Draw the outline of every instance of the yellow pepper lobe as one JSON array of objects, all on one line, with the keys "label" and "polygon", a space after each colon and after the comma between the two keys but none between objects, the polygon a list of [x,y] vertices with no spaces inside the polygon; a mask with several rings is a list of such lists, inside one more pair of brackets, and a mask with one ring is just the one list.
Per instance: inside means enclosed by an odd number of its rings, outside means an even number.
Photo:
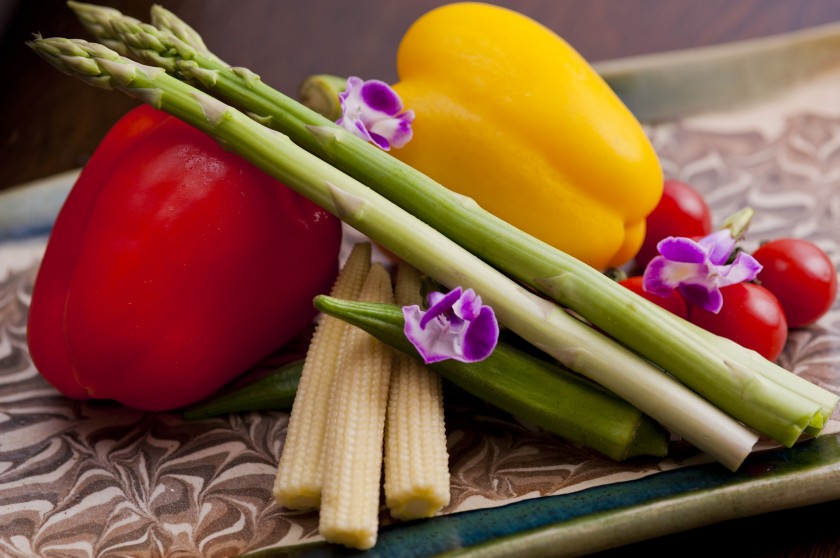
[{"label": "yellow pepper lobe", "polygon": [[432,10],[416,21],[402,39],[396,60],[400,81],[393,87],[415,115],[413,140],[392,154],[452,190],[473,198],[485,209],[525,231],[599,269],[629,262],[641,246],[646,218],[658,202],[662,191],[662,172],[656,154],[638,121],[591,66],[566,42],[544,26],[512,10],[479,3],[454,3]]}]

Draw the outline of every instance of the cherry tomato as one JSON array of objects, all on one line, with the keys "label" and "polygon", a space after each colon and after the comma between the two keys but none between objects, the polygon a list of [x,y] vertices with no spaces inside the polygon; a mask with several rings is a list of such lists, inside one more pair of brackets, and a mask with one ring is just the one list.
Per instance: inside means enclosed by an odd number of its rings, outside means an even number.
[{"label": "cherry tomato", "polygon": [[784,312],[777,298],[766,288],[754,283],[740,283],[722,288],[723,306],[719,313],[715,314],[694,306],[689,309],[689,321],[711,332],[736,342],[745,347],[756,351],[769,360],[774,361],[781,353],[787,340],[788,328]]},{"label": "cherry tomato", "polygon": [[781,238],[763,244],[752,254],[764,266],[758,277],[759,282],[776,296],[784,310],[789,327],[794,328],[810,325],[824,315],[834,303],[838,289],[837,272],[831,260],[825,252],[813,243],[803,239],[789,238]]},{"label": "cherry tomato", "polygon": [[642,276],[632,276],[620,281],[620,284],[638,294],[644,298],[654,303],[676,315],[684,319],[688,319],[688,311],[686,303],[677,291],[672,291],[671,295],[667,297],[663,297],[644,291],[642,284],[643,280]]},{"label": "cherry tomato", "polygon": [[646,267],[649,261],[658,254],[656,246],[659,241],[669,236],[698,237],[706,236],[712,232],[712,221],[710,209],[701,194],[689,185],[683,182],[669,179],[663,182],[663,194],[658,204],[646,219],[646,235],[642,246],[636,257],[636,268],[642,270]]}]

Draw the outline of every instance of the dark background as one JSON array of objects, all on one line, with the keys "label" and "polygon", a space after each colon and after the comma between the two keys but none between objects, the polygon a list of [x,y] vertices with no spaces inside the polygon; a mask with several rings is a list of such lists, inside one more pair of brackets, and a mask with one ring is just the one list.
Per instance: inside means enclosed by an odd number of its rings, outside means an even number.
[{"label": "dark background", "polygon": [[[396,45],[408,26],[421,14],[445,2],[431,0],[157,0],[196,28],[216,54],[231,64],[245,66],[260,74],[264,81],[291,95],[302,79],[313,73],[352,74],[394,82]],[[0,99],[0,189],[82,166],[114,120],[137,103],[122,94],[98,90],[57,72],[32,53],[24,44],[35,33],[72,38],[89,38],[61,0],[0,0],[0,26],[3,71]],[[654,52],[689,48],[763,36],[840,21],[840,0],[525,0],[497,2],[533,17],[560,34],[591,62]],[[602,558],[635,555],[722,556],[792,558],[834,558],[840,556],[840,501],[723,523],[601,554]],[[104,3],[147,22],[150,0],[114,0]]]},{"label": "dark background", "polygon": [[[394,82],[396,45],[408,26],[421,14],[444,2],[437,0],[157,0],[196,28],[215,53],[231,64],[245,66],[260,74],[263,80],[290,95],[302,80],[311,73],[352,74]],[[23,45],[35,33],[72,38],[89,38],[61,0],[0,0],[0,29],[5,29],[2,40],[3,85],[0,89],[0,189],[83,165],[110,125],[136,102],[122,95],[96,89],[56,72]],[[558,32],[590,61],[708,45],[778,33],[840,20],[840,2],[834,0],[522,0],[498,2],[531,16]],[[101,0],[106,4],[147,22],[151,0]]]}]

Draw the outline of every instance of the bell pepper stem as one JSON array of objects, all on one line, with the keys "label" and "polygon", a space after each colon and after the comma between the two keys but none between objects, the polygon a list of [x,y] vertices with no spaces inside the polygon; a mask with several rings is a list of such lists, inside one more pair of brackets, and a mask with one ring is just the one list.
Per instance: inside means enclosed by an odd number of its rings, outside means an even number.
[{"label": "bell pepper stem", "polygon": [[316,74],[308,77],[302,81],[298,89],[298,97],[303,105],[313,110],[333,122],[339,119],[343,113],[338,95],[344,91],[346,84],[346,79],[336,76],[325,74]]},{"label": "bell pepper stem", "polygon": [[559,306],[527,290],[428,225],[349,176],[293,143],[289,138],[262,125],[237,110],[163,72],[129,60],[102,46],[75,39],[38,39],[28,43],[39,55],[62,71],[105,88],[113,88],[135,96],[195,126],[384,247],[445,286],[472,288],[495,310],[500,322],[568,367],[598,382],[733,470],[741,464],[756,442],[756,434],[633,352],[575,318]]},{"label": "bell pepper stem", "polygon": [[[661,368],[735,418],[789,447],[804,433],[818,434],[837,404],[838,396],[786,371],[772,362],[754,358],[749,351],[716,336],[711,336],[621,286],[589,266],[519,230],[363,140],[336,126],[332,121],[266,85],[249,72],[227,66],[217,58],[204,53],[202,46],[184,34],[179,38],[167,31],[114,15],[112,10],[104,10],[90,32],[105,29],[104,38],[110,41],[118,37],[131,56],[150,64],[159,64],[183,80],[197,81],[218,97],[253,115],[259,115],[263,123],[289,136],[291,140],[365,184],[503,272],[570,309]],[[94,9],[87,5],[88,18]]]}]

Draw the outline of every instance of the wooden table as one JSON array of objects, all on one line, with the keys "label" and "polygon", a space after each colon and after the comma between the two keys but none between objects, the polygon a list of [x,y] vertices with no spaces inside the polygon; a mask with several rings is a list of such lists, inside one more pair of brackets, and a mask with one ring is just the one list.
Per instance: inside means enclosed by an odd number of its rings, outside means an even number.
[{"label": "wooden table", "polygon": [[[276,88],[291,94],[306,75],[321,72],[395,80],[394,53],[401,35],[417,16],[442,2],[438,0],[391,1],[385,0],[203,0],[170,0],[162,3],[197,28],[211,47],[225,61],[253,69]],[[4,74],[0,91],[0,189],[83,165],[112,122],[136,103],[123,95],[97,90],[56,72],[23,46],[35,31],[44,35],[88,38],[61,0],[1,0],[0,5]],[[781,0],[706,0],[702,2],[683,0],[525,0],[500,2],[533,17],[557,31],[591,61],[712,44],[794,30],[840,20],[840,4],[834,0],[785,1]],[[629,555],[727,555],[746,557],[824,558],[840,556],[840,501],[733,521],[658,539],[602,554],[605,558]],[[113,0],[108,4],[145,21],[151,0]]]}]

